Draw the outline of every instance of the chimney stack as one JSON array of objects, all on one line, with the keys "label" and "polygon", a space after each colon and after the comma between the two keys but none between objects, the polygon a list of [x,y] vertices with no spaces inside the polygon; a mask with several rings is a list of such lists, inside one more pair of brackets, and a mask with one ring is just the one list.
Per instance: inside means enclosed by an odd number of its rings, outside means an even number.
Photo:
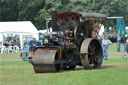
[{"label": "chimney stack", "polygon": [[53,32],[58,31],[56,30],[57,28],[57,9],[53,8],[52,7],[51,12],[52,18],[51,25]]}]

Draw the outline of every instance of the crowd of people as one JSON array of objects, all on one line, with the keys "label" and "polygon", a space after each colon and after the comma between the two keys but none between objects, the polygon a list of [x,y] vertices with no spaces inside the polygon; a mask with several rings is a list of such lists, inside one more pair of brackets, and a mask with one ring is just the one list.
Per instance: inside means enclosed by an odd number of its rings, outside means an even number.
[{"label": "crowd of people", "polygon": [[3,45],[3,51],[0,52],[4,53],[8,53],[14,51],[12,50],[17,50],[18,51],[20,47],[19,41],[17,40],[6,40],[4,44]]},{"label": "crowd of people", "polygon": [[12,41],[14,40],[5,40],[7,41],[3,44],[5,47],[12,46],[20,46],[19,41],[17,40]]},{"label": "crowd of people", "polygon": [[[127,52],[128,54],[128,33],[126,33],[123,39],[124,48],[124,52]],[[120,52],[120,44],[122,40],[121,37],[120,32],[118,32],[117,35],[117,52]]]},{"label": "crowd of people", "polygon": [[[101,43],[103,48],[103,52],[104,60],[107,60],[108,52],[109,45],[110,45],[113,43],[108,39],[107,34],[106,36],[104,32],[101,37],[101,35],[98,35],[98,31],[97,30],[93,30],[95,31],[92,31],[92,38],[97,38]],[[120,48],[121,46],[120,47],[121,44],[121,40],[122,42],[121,37],[121,36],[120,32],[118,32],[116,37],[117,41],[117,52],[121,52]],[[125,40],[123,40],[124,44],[124,52],[127,52],[128,54],[128,33],[126,33],[126,34],[123,39]]]},{"label": "crowd of people", "polygon": [[105,34],[104,32],[102,35],[102,36],[97,34],[99,33],[95,30],[93,31],[92,32],[92,38],[95,38],[99,40],[102,45],[103,49],[103,54],[104,60],[107,60],[108,52],[109,45],[113,44],[112,43]]}]

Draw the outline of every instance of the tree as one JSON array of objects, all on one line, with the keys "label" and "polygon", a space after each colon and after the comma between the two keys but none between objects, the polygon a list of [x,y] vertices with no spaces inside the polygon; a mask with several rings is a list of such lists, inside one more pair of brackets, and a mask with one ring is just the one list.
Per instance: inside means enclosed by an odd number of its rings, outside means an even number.
[{"label": "tree", "polygon": [[[17,0],[4,0],[0,2],[1,16],[1,21],[16,21],[18,17],[17,3]],[[12,4],[13,4],[13,5],[12,6]]]},{"label": "tree", "polygon": [[91,12],[103,13],[107,15],[108,16],[124,16],[124,17],[126,21],[126,25],[128,25],[128,0],[103,0],[105,1],[101,0],[0,0],[0,21],[14,21],[18,20],[19,21],[32,21],[37,28],[40,29],[45,29],[46,27],[45,28],[46,19],[51,17],[51,8],[55,8],[58,9],[58,13],[66,11],[83,12]]},{"label": "tree", "polygon": [[49,16],[49,14],[45,9],[41,9],[38,13],[38,17],[37,15],[34,19],[36,23],[35,24],[38,29],[46,29],[46,20]]}]

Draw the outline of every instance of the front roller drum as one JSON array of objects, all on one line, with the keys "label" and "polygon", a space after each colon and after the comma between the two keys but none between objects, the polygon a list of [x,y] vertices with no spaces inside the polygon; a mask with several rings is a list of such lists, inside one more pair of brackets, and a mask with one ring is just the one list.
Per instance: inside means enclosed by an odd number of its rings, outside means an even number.
[{"label": "front roller drum", "polygon": [[48,72],[46,73],[51,72],[59,72],[61,69],[61,65],[60,64],[56,64],[55,61],[58,60],[58,56],[57,53],[58,55],[58,50],[43,49],[37,49],[34,54],[34,55],[32,59],[32,64],[35,72],[38,73],[44,73]]},{"label": "front roller drum", "polygon": [[81,54],[80,59],[81,57],[81,62],[85,69],[95,69],[100,68],[103,60],[103,55],[101,43],[100,44],[99,40],[91,38],[88,38],[86,39],[82,42],[80,52]]}]

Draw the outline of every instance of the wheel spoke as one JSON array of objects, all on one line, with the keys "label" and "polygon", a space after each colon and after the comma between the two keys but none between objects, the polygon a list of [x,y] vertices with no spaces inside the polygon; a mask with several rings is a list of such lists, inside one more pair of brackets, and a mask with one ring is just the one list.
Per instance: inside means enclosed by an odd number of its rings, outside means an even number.
[{"label": "wheel spoke", "polygon": [[89,59],[89,63],[91,67],[93,67],[98,64],[98,57],[96,56],[90,56]]},{"label": "wheel spoke", "polygon": [[91,46],[89,46],[89,50],[92,51],[93,51],[93,47]]},{"label": "wheel spoke", "polygon": [[97,56],[94,60],[94,64],[98,64],[98,59]]}]

